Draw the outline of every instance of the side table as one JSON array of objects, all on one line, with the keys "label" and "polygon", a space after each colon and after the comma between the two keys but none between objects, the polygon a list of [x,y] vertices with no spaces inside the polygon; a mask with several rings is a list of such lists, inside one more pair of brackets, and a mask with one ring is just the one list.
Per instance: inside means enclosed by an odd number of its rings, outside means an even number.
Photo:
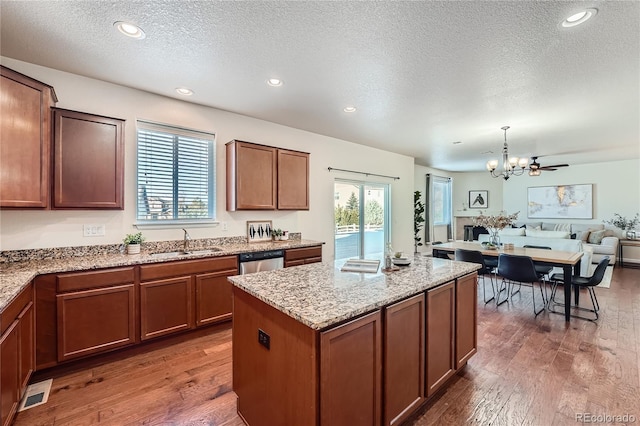
[{"label": "side table", "polygon": [[[624,267],[623,247],[627,246],[636,247],[640,248],[640,240],[635,240],[621,239],[619,240],[618,249],[618,264],[620,267]],[[634,266],[636,266],[635,263]]]}]

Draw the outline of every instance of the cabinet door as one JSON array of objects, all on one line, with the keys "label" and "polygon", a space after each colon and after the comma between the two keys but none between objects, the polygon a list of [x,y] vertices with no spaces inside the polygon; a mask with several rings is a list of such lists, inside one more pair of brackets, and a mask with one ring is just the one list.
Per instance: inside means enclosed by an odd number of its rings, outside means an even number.
[{"label": "cabinet door", "polygon": [[191,275],[169,279],[140,283],[141,340],[145,340],[193,328],[194,324],[192,305],[194,296]]},{"label": "cabinet door", "polygon": [[24,309],[18,317],[19,335],[19,371],[18,369],[20,392],[20,399],[27,386],[30,377],[35,367],[35,323],[33,303],[31,302]]},{"label": "cabinet door", "polygon": [[308,247],[291,249],[285,250],[284,263],[284,267],[298,266],[300,265],[318,262],[322,262],[322,246],[315,246],[313,247]]},{"label": "cabinet door", "polygon": [[456,329],[455,366],[456,370],[461,368],[466,364],[467,360],[477,352],[477,274],[472,274],[457,279],[456,288]]},{"label": "cabinet door", "polygon": [[427,397],[431,396],[455,373],[454,356],[454,343],[455,321],[454,313],[455,307],[455,287],[453,281],[431,290],[427,291],[426,336],[427,373],[426,377]]},{"label": "cabinet door", "polygon": [[381,373],[381,315],[378,311],[322,333],[320,339],[320,379],[320,423],[326,426],[377,425],[381,423],[382,388]]},{"label": "cabinet door", "polygon": [[227,279],[228,276],[237,275],[237,270],[195,275],[196,289],[196,326],[200,326],[231,319],[232,313],[232,285]]},{"label": "cabinet door", "polygon": [[124,124],[123,120],[60,109],[54,109],[54,179],[53,208],[124,209],[123,179],[124,175]]},{"label": "cabinet door", "polygon": [[8,425],[16,410],[19,399],[19,378],[18,374],[19,364],[19,335],[18,321],[14,321],[0,339],[0,413],[1,425]]},{"label": "cabinet door", "polygon": [[240,210],[276,210],[277,182],[277,148],[237,141],[233,141],[226,144],[227,166],[227,210],[231,211]]},{"label": "cabinet door", "polygon": [[53,88],[7,68],[1,66],[0,99],[0,166],[0,207],[25,208],[45,208],[49,206],[51,126],[50,108],[56,100]]},{"label": "cabinet door", "polygon": [[384,355],[385,363],[384,374],[385,391],[384,395],[385,411],[384,425],[391,425],[401,424],[424,400],[425,396],[424,374],[425,356],[425,294],[421,294],[387,307],[385,311],[385,336]]},{"label": "cabinet door", "polygon": [[301,152],[278,149],[278,209],[283,210],[309,210],[309,154]]},{"label": "cabinet door", "polygon": [[134,284],[61,294],[56,295],[57,303],[57,321],[58,361],[62,361],[102,352],[135,343],[135,330],[136,326],[135,313],[135,297]]}]

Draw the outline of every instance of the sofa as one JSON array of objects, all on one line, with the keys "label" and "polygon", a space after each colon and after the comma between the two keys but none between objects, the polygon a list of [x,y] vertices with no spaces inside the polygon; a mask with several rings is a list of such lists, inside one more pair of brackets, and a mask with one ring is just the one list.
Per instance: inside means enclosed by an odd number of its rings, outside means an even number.
[{"label": "sofa", "polygon": [[[525,245],[542,246],[551,248],[553,250],[572,252],[583,252],[583,257],[581,258],[580,273],[581,276],[591,276],[590,266],[592,262],[593,250],[591,246],[582,242],[581,240],[566,238],[561,238],[537,237],[533,236],[519,235],[520,232],[509,231],[513,228],[506,228],[504,233],[500,233],[500,241],[502,244],[511,243],[516,247],[522,247]],[[479,242],[489,241],[490,236],[486,234],[480,234],[478,240]],[[554,272],[562,272],[561,268],[554,268]]]},{"label": "sofa", "polygon": [[506,242],[502,237],[507,235],[511,236],[530,237],[549,239],[569,239],[580,240],[585,247],[591,247],[593,252],[591,262],[597,264],[605,255],[610,257],[609,264],[615,264],[616,257],[618,250],[619,239],[614,229],[606,228],[604,224],[590,223],[561,223],[539,222],[517,222],[510,228],[503,229],[499,233],[502,243]]}]

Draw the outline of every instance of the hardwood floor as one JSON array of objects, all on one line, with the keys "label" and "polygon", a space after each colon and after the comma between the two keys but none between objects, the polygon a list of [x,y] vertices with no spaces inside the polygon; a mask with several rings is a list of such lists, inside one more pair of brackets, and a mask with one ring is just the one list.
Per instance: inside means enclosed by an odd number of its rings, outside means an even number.
[{"label": "hardwood floor", "polygon": [[[530,289],[525,287],[512,303],[497,306],[481,302],[482,291],[478,291],[478,351],[462,372],[455,376],[447,389],[438,395],[415,417],[406,423],[413,426],[478,424],[483,425],[575,425],[577,415],[635,416],[635,424],[640,422],[640,269],[615,267],[610,289],[596,288],[602,314],[597,323],[574,319],[567,325],[561,315],[546,312],[534,318]],[[62,369],[37,374],[32,381],[54,377],[52,390],[47,404],[18,413],[14,425],[243,425],[236,413],[236,398],[231,389],[231,330],[229,324],[202,330],[189,338],[173,337],[170,348],[155,342],[143,348],[107,355]],[[585,292],[581,301],[588,301]]]}]

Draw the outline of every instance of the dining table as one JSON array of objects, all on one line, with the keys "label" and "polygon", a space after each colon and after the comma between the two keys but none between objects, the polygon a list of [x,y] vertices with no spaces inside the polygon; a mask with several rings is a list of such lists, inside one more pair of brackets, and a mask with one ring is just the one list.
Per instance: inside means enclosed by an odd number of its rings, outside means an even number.
[{"label": "dining table", "polygon": [[[564,295],[565,321],[569,322],[571,315],[571,298],[572,278],[574,274],[579,275],[582,252],[573,252],[535,248],[513,247],[507,248],[503,245],[496,247],[490,247],[479,242],[475,241],[453,241],[432,246],[432,252],[434,257],[441,257],[441,255],[454,254],[456,249],[474,250],[479,251],[486,257],[493,257],[497,258],[502,253],[527,256],[531,258],[536,264],[547,265],[562,268],[564,281]],[[575,304],[577,307],[579,300],[579,292],[575,291]]]}]

